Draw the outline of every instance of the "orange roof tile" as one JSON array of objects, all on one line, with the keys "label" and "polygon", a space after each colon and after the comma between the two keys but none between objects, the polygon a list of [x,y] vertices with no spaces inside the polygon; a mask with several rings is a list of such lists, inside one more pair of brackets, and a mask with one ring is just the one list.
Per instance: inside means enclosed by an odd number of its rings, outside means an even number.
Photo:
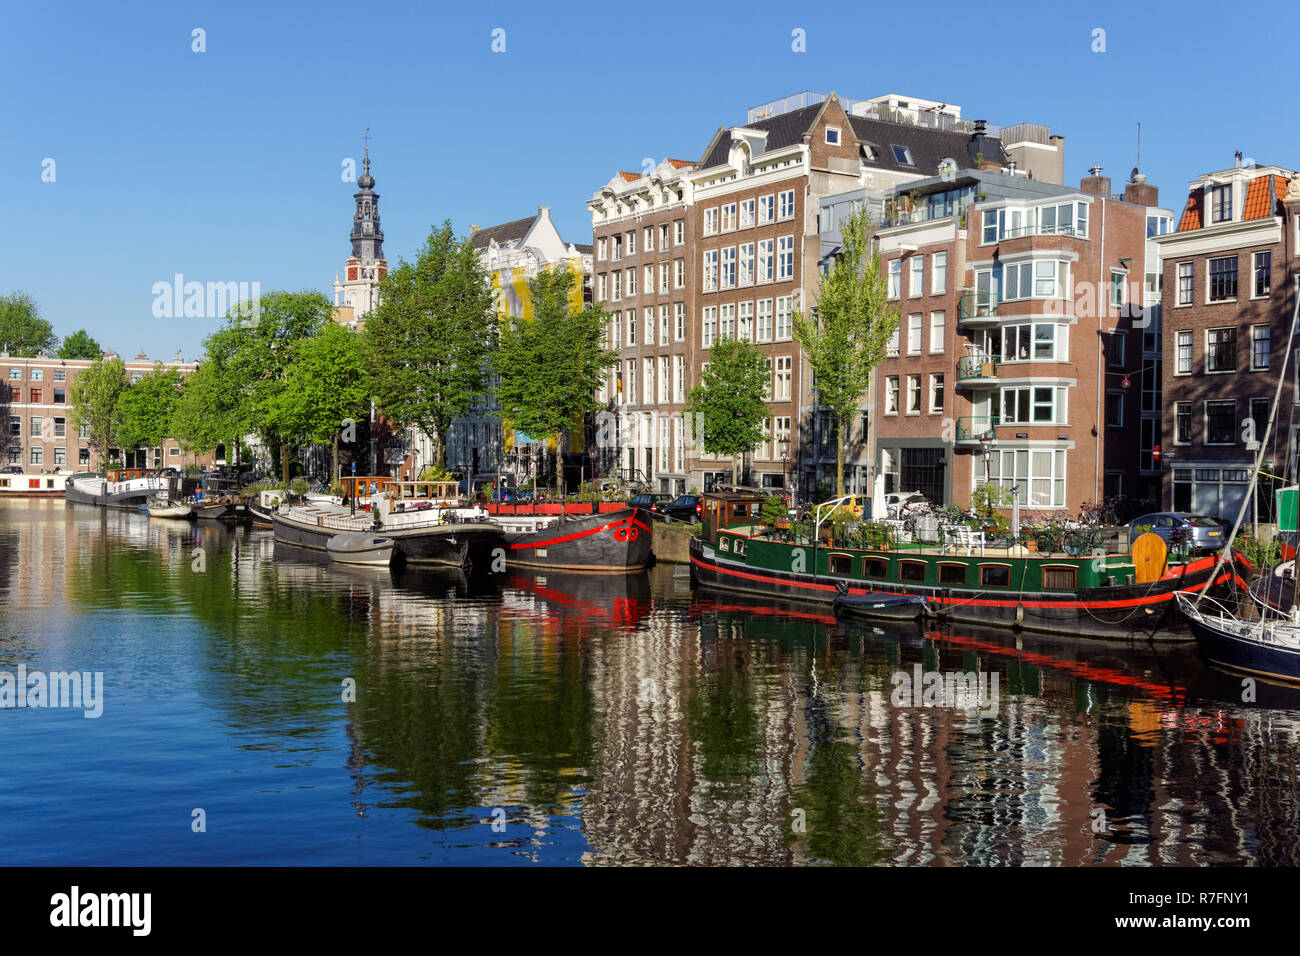
[{"label": "orange roof tile", "polygon": [[1268,218],[1276,214],[1278,200],[1285,195],[1287,184],[1283,176],[1261,176],[1251,181],[1248,188],[1243,218],[1249,220]]},{"label": "orange roof tile", "polygon": [[1182,232],[1202,228],[1202,212],[1203,190],[1199,189],[1189,193],[1188,201],[1176,231]]},{"label": "orange roof tile", "polygon": [[626,181],[630,182],[635,181],[641,178],[641,174],[632,172],[623,171],[619,171],[618,175]]},{"label": "orange roof tile", "polygon": [[694,162],[678,159],[668,158],[667,161],[675,168],[681,168],[694,165]]}]

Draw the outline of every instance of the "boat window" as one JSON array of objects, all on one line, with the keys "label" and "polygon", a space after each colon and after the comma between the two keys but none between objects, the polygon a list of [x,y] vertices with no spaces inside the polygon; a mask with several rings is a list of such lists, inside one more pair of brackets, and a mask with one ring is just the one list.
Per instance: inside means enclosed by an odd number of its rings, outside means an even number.
[{"label": "boat window", "polygon": [[967,580],[967,566],[959,563],[941,563],[939,567],[939,584],[944,585],[965,585]]},{"label": "boat window", "polygon": [[869,557],[864,559],[864,573],[865,577],[883,578],[887,576],[888,563],[886,559]]},{"label": "boat window", "polygon": [[1011,582],[1010,567],[1006,565],[980,565],[980,581],[982,587],[1009,587]]},{"label": "boat window", "polygon": [[1060,566],[1043,568],[1043,590],[1065,590],[1072,591],[1076,589],[1077,575],[1077,568],[1070,566]]},{"label": "boat window", "polygon": [[736,539],[734,542],[733,551],[735,554],[742,555],[746,554],[746,542],[741,539]]},{"label": "boat window", "polygon": [[901,581],[916,582],[924,582],[926,578],[926,562],[920,561],[901,561],[899,568],[899,576]]},{"label": "boat window", "polygon": [[719,551],[730,551],[730,538],[723,536],[719,540],[718,545]]},{"label": "boat window", "polygon": [[828,556],[829,568],[829,573],[836,575],[850,575],[852,572],[852,557],[848,555],[834,554]]}]

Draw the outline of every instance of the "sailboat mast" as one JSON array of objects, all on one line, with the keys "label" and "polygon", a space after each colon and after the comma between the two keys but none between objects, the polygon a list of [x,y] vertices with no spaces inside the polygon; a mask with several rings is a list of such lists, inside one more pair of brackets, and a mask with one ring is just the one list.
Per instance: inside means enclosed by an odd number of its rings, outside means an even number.
[{"label": "sailboat mast", "polygon": [[1294,275],[1293,280],[1293,296],[1295,303],[1292,322],[1288,332],[1288,338],[1271,411],[1263,438],[1260,442],[1246,495],[1243,499],[1234,524],[1205,587],[1198,594],[1192,604],[1198,607],[1213,582],[1217,580],[1220,569],[1230,554],[1247,509],[1255,494],[1264,457],[1277,415],[1292,353],[1297,324],[1300,320],[1300,275]]}]

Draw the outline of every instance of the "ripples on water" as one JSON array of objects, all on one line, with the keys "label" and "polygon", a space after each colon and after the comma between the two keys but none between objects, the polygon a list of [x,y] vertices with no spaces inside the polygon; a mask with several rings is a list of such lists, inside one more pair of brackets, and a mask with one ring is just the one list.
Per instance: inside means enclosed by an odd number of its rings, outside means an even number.
[{"label": "ripples on water", "polygon": [[[91,864],[793,864],[998,865],[1297,864],[1300,851],[1296,767],[1300,693],[1259,684],[1257,703],[1241,704],[1241,681],[1203,669],[1190,646],[1158,649],[983,633],[888,633],[808,609],[692,592],[680,568],[627,577],[526,574],[495,583],[447,572],[346,570],[275,548],[269,531],[174,523],[46,501],[0,501],[0,669],[103,671],[104,716],[94,721],[73,710],[0,710],[6,772],[0,776],[0,862]],[[892,705],[891,674],[924,670],[996,673],[1001,693],[995,713]],[[206,814],[206,833],[191,831],[195,808]],[[355,680],[356,702],[343,702],[346,679]]]}]

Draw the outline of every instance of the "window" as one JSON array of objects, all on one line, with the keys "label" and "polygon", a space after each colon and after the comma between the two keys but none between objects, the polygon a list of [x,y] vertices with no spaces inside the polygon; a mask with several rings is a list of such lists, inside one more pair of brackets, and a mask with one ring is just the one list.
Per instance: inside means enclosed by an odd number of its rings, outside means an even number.
[{"label": "window", "polygon": [[631,298],[637,295],[636,272],[635,268],[628,268],[625,274],[625,287],[627,297]]},{"label": "window", "polygon": [[769,223],[773,221],[775,217],[775,194],[769,194],[767,195],[758,197],[758,224],[761,225]]},{"label": "window", "polygon": [[996,243],[998,239],[998,210],[985,210],[983,213],[983,222],[982,229],[981,244],[987,244]]},{"label": "window", "polygon": [[674,375],[674,402],[679,404],[685,402],[685,356],[681,355],[673,355]]},{"label": "window", "polygon": [[685,337],[685,303],[678,302],[674,304],[674,341],[684,341]]},{"label": "window", "polygon": [[947,252],[934,253],[932,258],[931,281],[931,294],[937,294],[946,292]]},{"label": "window", "polygon": [[777,264],[777,280],[783,280],[793,279],[794,236],[783,236],[778,241]]},{"label": "window", "polygon": [[719,250],[708,250],[703,253],[703,292],[710,292],[716,291],[718,287],[719,264]]},{"label": "window", "polygon": [[1124,393],[1121,391],[1109,390],[1106,396],[1105,414],[1107,427],[1114,428],[1122,428],[1124,423]]},{"label": "window", "polygon": [[893,144],[891,144],[891,149],[896,160],[899,164],[911,166],[915,165],[912,158],[910,151],[907,147]]},{"label": "window", "polygon": [[706,209],[704,214],[703,235],[708,236],[718,233],[719,210],[715,206],[714,208]]},{"label": "window", "polygon": [[733,231],[736,229],[737,207],[735,202],[726,204],[721,207],[721,231],[726,232]]},{"label": "window", "polygon": [[776,298],[775,331],[775,340],[780,341],[789,340],[791,336],[793,298],[790,295]]},{"label": "window", "polygon": [[756,341],[761,342],[768,342],[772,340],[773,328],[773,314],[772,309],[774,300],[770,299],[757,300],[757,330]]},{"label": "window", "polygon": [[739,269],[738,284],[742,286],[749,286],[753,284],[754,276],[755,243],[750,242],[739,245]]},{"label": "window", "polygon": [[655,272],[653,264],[644,265],[642,286],[644,295],[651,295],[654,291],[654,280]]},{"label": "window", "polygon": [[611,260],[618,261],[622,256],[623,240],[621,235],[613,236]]},{"label": "window", "polygon": [[1177,305],[1191,305],[1194,300],[1194,262],[1180,262],[1177,266]]},{"label": "window", "polygon": [[967,568],[965,564],[955,563],[940,563],[939,568],[939,585],[950,585],[965,586],[967,578]]},{"label": "window", "polygon": [[898,410],[899,388],[899,376],[890,376],[886,378],[885,410],[886,414],[897,414]]},{"label": "window", "polygon": [[773,359],[769,356],[764,358],[766,374],[763,391],[763,401],[768,402],[772,401],[773,397],[772,377],[773,373]]},{"label": "window", "polygon": [[54,464],[57,466],[62,466],[66,464],[66,448],[62,446],[54,447]]},{"label": "window", "polygon": [[32,388],[30,391],[30,402],[33,404],[40,404],[42,401],[42,389],[36,388]]},{"label": "window", "polygon": [[31,448],[30,459],[30,464],[35,465],[39,465],[43,464],[43,448],[40,446],[34,446]]},{"label": "window", "polygon": [[1057,327],[1051,323],[1037,323],[1003,327],[1000,343],[996,331],[990,333],[986,350],[989,354],[998,355],[1003,362],[1035,361],[1057,361],[1056,346]]},{"label": "window", "polygon": [[1192,403],[1187,401],[1175,403],[1174,444],[1190,444],[1192,440],[1191,434],[1192,422]]},{"label": "window", "polygon": [[674,262],[674,289],[680,289],[684,288],[684,271],[685,259],[676,259]]},{"label": "window", "polygon": [[775,401],[787,401],[791,399],[792,389],[792,356],[777,356],[775,362]]},{"label": "window", "polygon": [[1119,307],[1123,306],[1126,300],[1126,276],[1124,272],[1116,270],[1111,270],[1110,304],[1115,307]]},{"label": "window", "polygon": [[31,416],[29,423],[29,437],[41,437],[42,418],[39,416]]},{"label": "window", "polygon": [[35,368],[30,370],[30,381],[43,381],[43,370],[41,369]]},{"label": "window", "polygon": [[1214,223],[1224,222],[1232,220],[1232,188],[1230,184],[1210,187],[1211,220]]},{"label": "window", "polygon": [[669,293],[669,263],[665,261],[659,264],[659,292],[661,295]]},{"label": "window", "polygon": [[653,345],[655,341],[655,323],[654,319],[655,311],[653,307],[646,307],[643,312],[644,320],[644,336],[643,341],[645,345]]},{"label": "window", "polygon": [[675,221],[673,225],[674,233],[674,245],[682,245],[685,241],[685,222],[683,218]]},{"label": "window", "polygon": [[1065,387],[1026,387],[1004,388],[1002,392],[1002,410],[1001,423],[1006,424],[1051,424],[1065,421]]},{"label": "window", "polygon": [[841,131],[839,127],[826,126],[825,131],[825,143],[831,145],[840,145],[840,135]]},{"label": "window", "polygon": [[744,228],[753,227],[755,220],[755,214],[756,200],[752,198],[739,202],[739,224],[740,228]]},{"label": "window", "polygon": [[1229,445],[1234,444],[1236,424],[1235,400],[1205,401],[1206,431],[1205,445]]},{"label": "window", "polygon": [[[667,404],[669,400],[670,385],[669,368],[669,357],[665,355],[659,357],[658,390],[658,400],[660,404]],[[667,419],[663,418],[661,422],[662,427],[667,428]]]},{"label": "window", "polygon": [[738,311],[738,338],[744,341],[753,342],[754,301],[739,302]]},{"label": "window", "polygon": [[1251,328],[1252,349],[1251,370],[1267,370],[1270,366],[1270,327],[1266,325],[1256,325]]},{"label": "window", "polygon": [[1236,370],[1235,349],[1236,328],[1221,328],[1206,330],[1206,372],[1227,372]]},{"label": "window", "polygon": [[980,573],[980,587],[1011,587],[1011,567],[1006,565],[981,565],[979,569]]},{"label": "window", "polygon": [[718,338],[735,338],[736,310],[736,306],[733,302],[721,306],[719,315]]},{"label": "window", "polygon": [[1237,256],[1229,256],[1209,259],[1208,263],[1209,279],[1209,302],[1222,301],[1235,299],[1237,295]]},{"label": "window", "polygon": [[990,480],[1009,490],[1017,485],[1019,502],[1022,507],[1043,508],[1059,508],[1065,505],[1066,454],[1065,450],[1043,449],[1013,449],[992,452],[990,459]]},{"label": "window", "polygon": [[763,283],[772,281],[774,274],[774,246],[775,242],[772,238],[757,242],[757,282]]},{"label": "window", "polygon": [[604,236],[597,240],[596,247],[597,261],[605,261],[607,256],[607,240]]},{"label": "window", "polygon": [[1262,298],[1270,295],[1271,283],[1271,251],[1253,253],[1253,296]]},{"label": "window", "polygon": [[625,314],[627,335],[626,340],[628,346],[632,346],[636,345],[637,339],[637,326],[635,310],[627,310]]},{"label": "window", "polygon": [[1068,279],[1068,264],[1055,260],[1038,260],[1008,265],[1003,268],[1003,290],[1001,299],[1005,301],[1034,298],[1064,298]]},{"label": "window", "polygon": [[887,357],[895,357],[899,356],[900,342],[899,328],[896,326],[891,334],[890,338],[887,343],[887,348],[886,353]]},{"label": "window", "polygon": [[1176,336],[1176,355],[1175,374],[1188,374],[1192,373],[1193,353],[1193,333],[1189,331],[1177,331]]},{"label": "window", "polygon": [[901,259],[891,259],[888,264],[888,281],[887,296],[891,299],[898,299],[900,296],[902,265]]},{"label": "window", "polygon": [[626,247],[626,251],[629,256],[636,254],[636,234],[634,230],[632,231],[628,231],[625,236]]},{"label": "window", "polygon": [[1266,398],[1256,398],[1250,400],[1250,417],[1253,423],[1255,442],[1262,442],[1268,423],[1270,411],[1270,400]]},{"label": "window", "polygon": [[938,353],[943,352],[945,344],[945,311],[932,311],[930,315],[930,338],[929,349],[931,353]]},{"label": "window", "polygon": [[[78,452],[78,465],[88,466],[90,461],[90,452],[88,448],[80,448]],[[173,449],[174,452],[179,453],[179,449]]]},{"label": "window", "polygon": [[703,308],[701,329],[702,333],[701,344],[703,348],[710,348],[717,336],[717,307],[712,306]]},{"label": "window", "polygon": [[54,417],[54,438],[59,439],[66,437],[66,419],[61,417]]},{"label": "window", "polygon": [[665,251],[669,248],[670,242],[670,224],[664,223],[659,226],[659,247],[661,251]]},{"label": "window", "polygon": [[10,416],[9,421],[9,435],[12,437],[21,437],[21,416]]},{"label": "window", "polygon": [[659,307],[659,344],[662,346],[668,346],[670,339],[670,331],[669,306],[665,304]]},{"label": "window", "polygon": [[794,218],[795,214],[795,191],[792,189],[783,191],[779,193],[778,220],[785,220]]},{"label": "window", "polygon": [[1042,572],[1043,586],[1045,590],[1074,591],[1077,586],[1077,568],[1072,566],[1046,567]]},{"label": "window", "polygon": [[654,226],[647,226],[643,228],[642,249],[643,252],[650,252],[654,251]]},{"label": "window", "polygon": [[920,354],[922,347],[922,314],[917,313],[909,315],[908,320],[908,355]]},{"label": "window", "polygon": [[941,413],[944,409],[944,375],[940,373],[929,375],[929,413]]},{"label": "window", "polygon": [[611,274],[611,291],[610,300],[615,301],[621,300],[621,272],[616,271]]},{"label": "window", "polygon": [[916,583],[923,583],[925,580],[927,563],[923,561],[909,560],[899,561],[899,577],[901,581],[906,581]]},{"label": "window", "polygon": [[737,274],[736,251],[736,246],[729,246],[721,249],[721,271],[720,288],[729,289],[735,287]]},{"label": "window", "polygon": [[628,359],[626,362],[626,371],[625,375],[626,383],[626,393],[628,403],[635,403],[636,399],[636,363],[634,359]]},{"label": "window", "polygon": [[924,291],[924,255],[913,255],[910,260],[909,277],[909,297],[920,297]]},{"label": "window", "polygon": [[62,382],[66,381],[66,370],[62,369],[55,369],[53,373],[53,380],[57,382]]},{"label": "window", "polygon": [[607,274],[600,274],[597,279],[597,301],[604,301],[608,299],[607,290]]},{"label": "window", "polygon": [[1124,332],[1116,332],[1107,334],[1107,364],[1113,368],[1123,368],[1125,364],[1125,356],[1126,336]]},{"label": "window", "polygon": [[144,374],[139,372],[135,372],[130,375],[130,384],[136,384],[140,382]]},{"label": "window", "polygon": [[919,374],[911,374],[907,376],[907,412],[910,414],[919,413],[921,400],[921,378]]},{"label": "window", "polygon": [[9,381],[21,381],[22,376],[20,368],[9,368]]}]

